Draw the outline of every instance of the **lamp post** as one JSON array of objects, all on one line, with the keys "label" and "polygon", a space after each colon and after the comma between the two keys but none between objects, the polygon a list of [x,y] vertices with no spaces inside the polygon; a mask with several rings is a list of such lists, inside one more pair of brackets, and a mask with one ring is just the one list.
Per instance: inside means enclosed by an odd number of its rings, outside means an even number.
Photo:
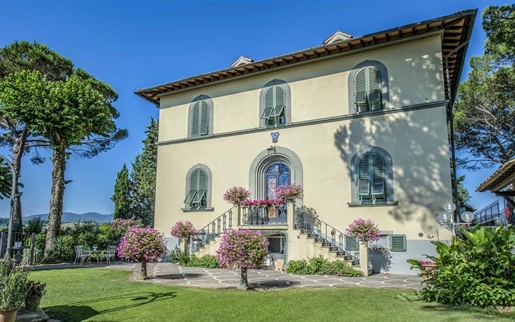
[{"label": "lamp post", "polygon": [[0,158],[2,158],[9,166],[11,168],[12,180],[10,199],[10,211],[8,228],[7,245],[7,249],[6,256],[10,259],[12,254],[11,253],[12,248],[11,246],[13,218],[14,210],[14,200],[16,192],[17,180],[17,174],[15,169],[12,163],[4,156],[0,154]]},{"label": "lamp post", "polygon": [[[439,224],[448,229],[451,230],[452,235],[455,236],[456,234],[455,228],[456,224],[454,221],[454,211],[456,210],[456,206],[453,202],[448,202],[444,204],[443,209],[446,211],[439,214],[436,219]],[[470,211],[465,211],[460,216],[463,221],[468,224],[474,220],[474,216]]]}]

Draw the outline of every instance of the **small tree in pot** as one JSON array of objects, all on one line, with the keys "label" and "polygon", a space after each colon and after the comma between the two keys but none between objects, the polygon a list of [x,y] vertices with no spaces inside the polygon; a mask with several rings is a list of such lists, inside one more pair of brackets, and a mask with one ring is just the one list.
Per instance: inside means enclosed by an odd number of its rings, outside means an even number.
[{"label": "small tree in pot", "polygon": [[222,235],[221,243],[216,256],[217,260],[222,268],[226,268],[231,270],[236,269],[241,269],[241,281],[239,289],[249,290],[247,272],[247,268],[256,268],[262,265],[268,253],[268,248],[269,242],[259,231],[241,230],[231,230]]},{"label": "small tree in pot", "polygon": [[151,262],[156,261],[167,253],[166,245],[163,234],[152,228],[148,228],[128,227],[125,235],[123,236],[117,249],[119,257],[127,258],[132,260],[141,261],[140,275],[142,279],[148,279],[147,272],[147,262]]},{"label": "small tree in pot", "polygon": [[30,310],[34,310],[38,308],[42,297],[46,292],[45,288],[47,283],[43,283],[34,281],[28,281],[27,286],[27,295],[25,303],[25,307]]},{"label": "small tree in pot", "polygon": [[27,286],[28,272],[21,267],[10,261],[6,260],[0,260],[0,320],[7,322],[13,322],[16,320],[17,310],[24,305],[27,294]]}]

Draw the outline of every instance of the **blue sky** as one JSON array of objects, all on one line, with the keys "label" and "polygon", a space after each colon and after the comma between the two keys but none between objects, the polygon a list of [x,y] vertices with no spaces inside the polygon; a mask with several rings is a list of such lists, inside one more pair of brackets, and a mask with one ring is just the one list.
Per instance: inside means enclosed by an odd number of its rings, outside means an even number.
[{"label": "blue sky", "polygon": [[[158,111],[156,107],[133,94],[134,90],[210,71],[226,68],[242,54],[257,60],[299,50],[318,45],[336,30],[342,30],[356,36],[450,14],[462,10],[478,8],[479,12],[468,53],[467,62],[472,55],[482,55],[485,36],[481,28],[481,14],[485,5],[502,5],[503,1],[413,1],[285,1],[108,1],[104,0],[48,1],[0,0],[0,48],[16,40],[38,41],[48,46],[98,78],[110,84],[120,94],[116,105],[121,114],[118,125],[129,130],[129,138],[110,151],[92,159],[72,159],[68,162],[66,180],[74,180],[66,187],[64,211],[82,213],[92,211],[109,214],[114,210],[111,198],[116,174],[124,163],[130,163],[141,149],[145,129],[152,117],[157,118]],[[24,215],[48,213],[51,182],[51,162],[33,166],[28,158],[24,159],[21,179],[25,184],[22,198]],[[494,171],[490,169],[467,174],[465,184],[473,194],[472,204],[479,208],[494,200],[494,196],[488,193],[474,193],[475,187]],[[8,216],[8,202],[2,201],[0,205],[0,216]],[[468,63],[462,78],[467,79]],[[8,150],[0,150],[4,154],[10,155]]]}]

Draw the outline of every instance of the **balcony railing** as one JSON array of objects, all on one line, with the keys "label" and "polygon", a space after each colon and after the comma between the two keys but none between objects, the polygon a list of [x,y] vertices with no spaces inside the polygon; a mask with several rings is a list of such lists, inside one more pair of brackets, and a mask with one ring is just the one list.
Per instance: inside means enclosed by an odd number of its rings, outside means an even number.
[{"label": "balcony railing", "polygon": [[241,225],[287,225],[287,205],[280,205],[278,206],[246,206],[242,207],[241,221]]}]

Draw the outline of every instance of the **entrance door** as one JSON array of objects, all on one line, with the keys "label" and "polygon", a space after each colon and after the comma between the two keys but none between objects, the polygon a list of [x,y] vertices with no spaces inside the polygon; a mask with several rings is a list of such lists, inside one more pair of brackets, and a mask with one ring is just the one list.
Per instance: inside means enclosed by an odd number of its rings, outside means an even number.
[{"label": "entrance door", "polygon": [[276,162],[269,166],[265,174],[265,199],[276,199],[275,192],[275,188],[279,185],[283,185],[290,184],[290,171],[289,167],[285,164],[281,162]]}]

